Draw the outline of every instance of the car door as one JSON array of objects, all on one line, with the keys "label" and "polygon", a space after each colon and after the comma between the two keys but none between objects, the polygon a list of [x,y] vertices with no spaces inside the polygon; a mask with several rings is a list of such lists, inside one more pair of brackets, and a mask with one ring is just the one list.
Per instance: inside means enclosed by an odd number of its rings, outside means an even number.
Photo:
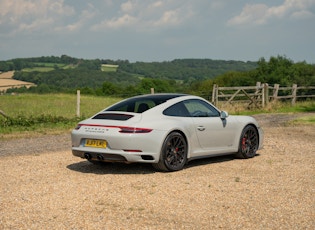
[{"label": "car door", "polygon": [[202,100],[196,99],[184,101],[185,106],[189,112],[194,122],[196,135],[198,139],[201,148],[210,152],[225,151],[232,147],[234,139],[234,134],[235,126],[234,122],[229,122],[229,117],[222,119],[220,117],[220,112],[210,104]]}]

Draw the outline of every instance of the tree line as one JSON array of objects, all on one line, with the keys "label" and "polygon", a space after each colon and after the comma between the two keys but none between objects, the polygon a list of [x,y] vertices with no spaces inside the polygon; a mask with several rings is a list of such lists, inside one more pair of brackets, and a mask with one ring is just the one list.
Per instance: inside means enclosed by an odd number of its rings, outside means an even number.
[{"label": "tree line", "polygon": [[[269,61],[261,58],[256,62],[229,61],[205,59],[176,59],[172,61],[164,62],[139,62],[131,63],[127,60],[118,60],[100,59],[88,60],[75,58],[65,55],[58,57],[53,56],[45,57],[18,59],[14,59],[6,61],[0,61],[0,71],[4,71],[15,70],[14,79],[35,83],[37,87],[14,89],[8,90],[8,92],[27,92],[40,93],[63,92],[74,92],[79,88],[83,94],[104,95],[131,95],[149,93],[150,88],[154,88],[156,92],[178,92],[198,94],[202,92],[206,92],[212,89],[213,84],[217,84],[221,86],[242,86],[255,85],[257,81],[286,86],[294,84],[306,86],[315,85],[315,65],[304,62],[299,62],[295,63],[291,60],[284,56],[270,57]],[[31,68],[46,65],[46,63],[55,64],[55,69],[47,72],[39,71],[23,71],[24,68]],[[111,64],[119,67],[114,71],[101,71],[101,64]],[[71,66],[71,68],[59,68],[60,64]]]}]

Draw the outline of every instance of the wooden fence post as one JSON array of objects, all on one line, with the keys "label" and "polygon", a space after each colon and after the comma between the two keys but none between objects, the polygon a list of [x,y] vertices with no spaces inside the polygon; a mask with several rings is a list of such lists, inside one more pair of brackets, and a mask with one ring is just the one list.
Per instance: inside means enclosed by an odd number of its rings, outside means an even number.
[{"label": "wooden fence post", "polygon": [[[260,98],[260,90],[262,93],[262,86],[261,82],[256,82],[256,88],[255,95],[257,95],[257,100],[261,99]],[[263,95],[263,93],[261,96],[262,99]]]},{"label": "wooden fence post", "polygon": [[256,82],[256,90],[255,94],[258,94],[262,85],[261,86],[261,82]]},{"label": "wooden fence post", "polygon": [[215,105],[217,105],[217,85],[215,84],[213,84],[212,99],[212,103]]},{"label": "wooden fence post", "polygon": [[291,105],[294,106],[296,102],[297,88],[297,84],[293,84],[292,89],[292,98]]},{"label": "wooden fence post", "polygon": [[154,88],[151,88],[150,90],[151,94],[154,94]]},{"label": "wooden fence post", "polygon": [[215,105],[215,90],[216,84],[213,84],[212,89],[212,94],[211,103]]},{"label": "wooden fence post", "polygon": [[262,106],[264,109],[265,105],[265,89],[264,84],[262,88],[261,87],[262,93],[262,98],[261,96],[262,102]]},{"label": "wooden fence post", "polygon": [[263,85],[264,91],[264,93],[262,97],[264,97],[264,100],[265,104],[263,104],[267,106],[269,102],[269,87],[268,83],[264,83]]},{"label": "wooden fence post", "polygon": [[273,95],[273,100],[277,100],[278,98],[279,84],[274,84]]},{"label": "wooden fence post", "polygon": [[78,117],[80,117],[80,90],[77,90],[77,100],[76,115]]}]

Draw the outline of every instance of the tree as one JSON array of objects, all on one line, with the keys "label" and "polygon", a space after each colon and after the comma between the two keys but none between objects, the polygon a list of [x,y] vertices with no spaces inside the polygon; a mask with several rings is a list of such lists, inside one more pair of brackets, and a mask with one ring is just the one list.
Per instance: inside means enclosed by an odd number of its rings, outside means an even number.
[{"label": "tree", "polygon": [[270,57],[269,62],[266,62],[263,58],[258,61],[258,65],[257,70],[253,72],[253,76],[259,81],[264,82],[271,84],[278,84],[286,86],[289,86],[293,84],[304,85],[310,85],[315,84],[313,80],[315,75],[315,66],[308,64],[305,62],[294,63],[293,61],[289,59],[284,56],[278,56],[276,57]]},{"label": "tree", "polygon": [[143,78],[145,79],[142,79],[138,87],[138,92],[144,94],[149,93],[151,88],[154,88],[155,92],[174,92],[174,88],[171,86],[169,81],[165,80],[148,78]]},{"label": "tree", "polygon": [[110,82],[104,82],[102,86],[102,91],[104,95],[114,95],[119,93],[119,90],[117,86]]}]

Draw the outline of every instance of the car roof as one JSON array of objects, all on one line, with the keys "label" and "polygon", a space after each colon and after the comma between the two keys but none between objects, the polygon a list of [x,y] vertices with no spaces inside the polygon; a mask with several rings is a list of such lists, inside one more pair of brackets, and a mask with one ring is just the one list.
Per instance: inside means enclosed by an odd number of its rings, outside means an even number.
[{"label": "car roof", "polygon": [[178,97],[184,96],[188,96],[188,94],[176,93],[159,93],[155,94],[150,94],[140,95],[129,98],[130,99],[135,98],[148,99],[163,100],[167,100]]}]

